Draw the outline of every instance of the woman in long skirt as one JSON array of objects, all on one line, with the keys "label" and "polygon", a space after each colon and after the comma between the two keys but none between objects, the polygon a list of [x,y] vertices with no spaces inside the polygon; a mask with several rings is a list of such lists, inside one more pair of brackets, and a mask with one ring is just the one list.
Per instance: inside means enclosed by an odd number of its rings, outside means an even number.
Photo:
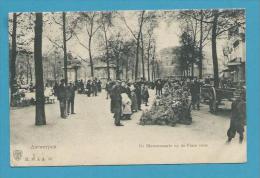
[{"label": "woman in long skirt", "polygon": [[130,91],[131,95],[130,98],[132,103],[131,108],[132,112],[137,112],[138,108],[137,98],[135,88],[132,84],[130,87],[130,89],[131,93]]}]

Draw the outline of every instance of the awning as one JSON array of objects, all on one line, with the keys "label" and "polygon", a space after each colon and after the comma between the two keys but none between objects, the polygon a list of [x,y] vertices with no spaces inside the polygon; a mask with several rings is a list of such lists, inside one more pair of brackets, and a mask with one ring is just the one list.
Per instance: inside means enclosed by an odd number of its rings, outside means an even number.
[{"label": "awning", "polygon": [[231,69],[227,67],[226,67],[221,71],[223,72],[227,72],[231,71]]},{"label": "awning", "polygon": [[230,62],[226,65],[229,66],[234,66],[241,65],[243,63],[239,62]]}]

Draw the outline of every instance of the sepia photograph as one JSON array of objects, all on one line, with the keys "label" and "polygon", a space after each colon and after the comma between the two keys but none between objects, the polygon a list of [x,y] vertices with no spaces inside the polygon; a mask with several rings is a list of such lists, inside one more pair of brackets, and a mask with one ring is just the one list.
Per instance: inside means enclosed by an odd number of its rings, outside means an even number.
[{"label": "sepia photograph", "polygon": [[213,163],[247,163],[246,92],[246,14],[245,9],[185,9],[181,10],[129,10],[107,11],[65,12],[10,12],[8,17],[9,35],[9,76],[10,120],[10,165],[14,167],[27,166],[69,166],[94,165],[174,164]]}]

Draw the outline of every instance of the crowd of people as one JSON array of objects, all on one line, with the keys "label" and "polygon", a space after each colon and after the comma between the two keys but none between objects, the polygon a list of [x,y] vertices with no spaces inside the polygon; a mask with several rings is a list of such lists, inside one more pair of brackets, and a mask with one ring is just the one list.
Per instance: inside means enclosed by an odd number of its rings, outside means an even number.
[{"label": "crowd of people", "polygon": [[[119,80],[108,80],[105,86],[106,94],[106,99],[110,99],[110,110],[113,114],[115,126],[123,126],[120,120],[130,120],[133,113],[140,111],[142,104],[148,107],[149,93],[149,89],[156,89],[156,96],[151,109],[152,114],[145,113],[141,119],[141,123],[143,121],[148,123],[154,118],[153,123],[161,125],[169,123],[173,126],[177,123],[187,124],[191,124],[192,119],[191,114],[191,110],[200,110],[200,101],[202,82],[194,78],[195,79],[169,80],[165,80],[159,79],[153,82],[148,82],[142,79],[136,82],[123,81]],[[74,109],[75,92],[78,91],[79,94],[85,94],[88,96],[96,96],[102,90],[101,81],[96,79],[92,80],[89,80],[84,84],[82,80],[74,83],[70,82],[67,86],[64,79],[61,80],[59,85],[56,83],[53,88],[54,94],[60,102],[60,114],[61,118],[66,118],[71,114],[75,114]],[[239,135],[240,142],[242,142],[244,137],[243,135],[245,122],[245,92],[232,103],[230,127],[227,133],[229,143],[237,132]]]},{"label": "crowd of people", "polygon": [[107,98],[110,97],[111,101],[111,111],[114,115],[115,122],[113,123],[117,126],[123,126],[120,121],[123,120],[127,120],[131,119],[131,115],[139,110],[141,110],[141,103],[148,107],[149,92],[147,83],[143,81],[133,82],[123,82],[119,80],[114,81],[109,80],[107,84],[106,83]]},{"label": "crowd of people", "polygon": [[84,83],[83,80],[81,80],[76,82],[76,86],[78,87],[78,93],[81,94],[86,94],[88,97],[93,96],[97,96],[100,91],[101,93],[102,89],[102,82],[96,78],[92,80],[88,79],[86,83]]}]

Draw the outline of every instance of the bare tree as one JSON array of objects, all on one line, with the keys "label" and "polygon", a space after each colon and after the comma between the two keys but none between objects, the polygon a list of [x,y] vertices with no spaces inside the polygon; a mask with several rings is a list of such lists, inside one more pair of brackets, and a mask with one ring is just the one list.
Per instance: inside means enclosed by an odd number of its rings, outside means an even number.
[{"label": "bare tree", "polygon": [[97,32],[102,26],[98,21],[100,21],[100,13],[96,12],[82,12],[79,17],[78,19],[80,23],[79,24],[83,25],[85,21],[85,28],[82,29],[86,30],[88,38],[87,43],[87,45],[83,44],[77,35],[78,34],[74,31],[76,33],[74,33],[81,46],[88,50],[89,57],[90,63],[91,72],[91,76],[94,77],[94,66],[92,52],[92,42],[94,37]]},{"label": "bare tree", "polygon": [[107,80],[111,79],[110,78],[110,64],[109,53],[108,36],[108,29],[113,26],[112,21],[114,13],[112,12],[107,12],[109,13],[102,12],[101,15],[100,21],[102,32],[103,30],[105,44],[106,56],[107,73]]},{"label": "bare tree", "polygon": [[60,45],[60,40],[54,39],[49,38],[51,37],[47,37],[50,42],[57,48],[59,48],[63,50],[63,55],[64,59],[63,64],[64,62],[64,77],[66,85],[68,81],[67,72],[67,67],[68,61],[67,63],[68,58],[67,49],[67,45],[68,41],[72,38],[74,33],[74,29],[77,24],[77,19],[72,21],[69,25],[67,22],[68,21],[66,12],[62,12],[61,17],[61,18],[57,20],[54,16],[52,19],[61,29],[62,31],[62,45]]},{"label": "bare tree", "polygon": [[15,91],[13,90],[15,90],[14,86],[16,82],[16,66],[15,68],[16,60],[17,53],[16,49],[17,51],[16,42],[16,37],[17,21],[17,14],[15,13],[13,13],[13,28],[11,36],[12,38],[12,45],[11,54],[10,71],[10,78],[11,94],[11,100],[10,102],[12,106],[13,104],[13,95]]},{"label": "bare tree", "polygon": [[42,55],[42,41],[43,21],[43,17],[42,13],[36,13],[35,30],[34,49],[35,72],[36,86],[36,112],[35,125],[46,125],[45,110],[45,102],[44,89],[43,74]]},{"label": "bare tree", "polygon": [[133,31],[127,23],[126,19],[123,16],[122,19],[126,26],[133,36],[136,41],[136,53],[135,70],[135,80],[139,79],[138,78],[138,73],[139,59],[139,55],[140,43],[142,30],[144,21],[144,16],[145,12],[143,9],[143,12],[142,10],[138,16],[138,30],[137,34],[133,32]]}]

